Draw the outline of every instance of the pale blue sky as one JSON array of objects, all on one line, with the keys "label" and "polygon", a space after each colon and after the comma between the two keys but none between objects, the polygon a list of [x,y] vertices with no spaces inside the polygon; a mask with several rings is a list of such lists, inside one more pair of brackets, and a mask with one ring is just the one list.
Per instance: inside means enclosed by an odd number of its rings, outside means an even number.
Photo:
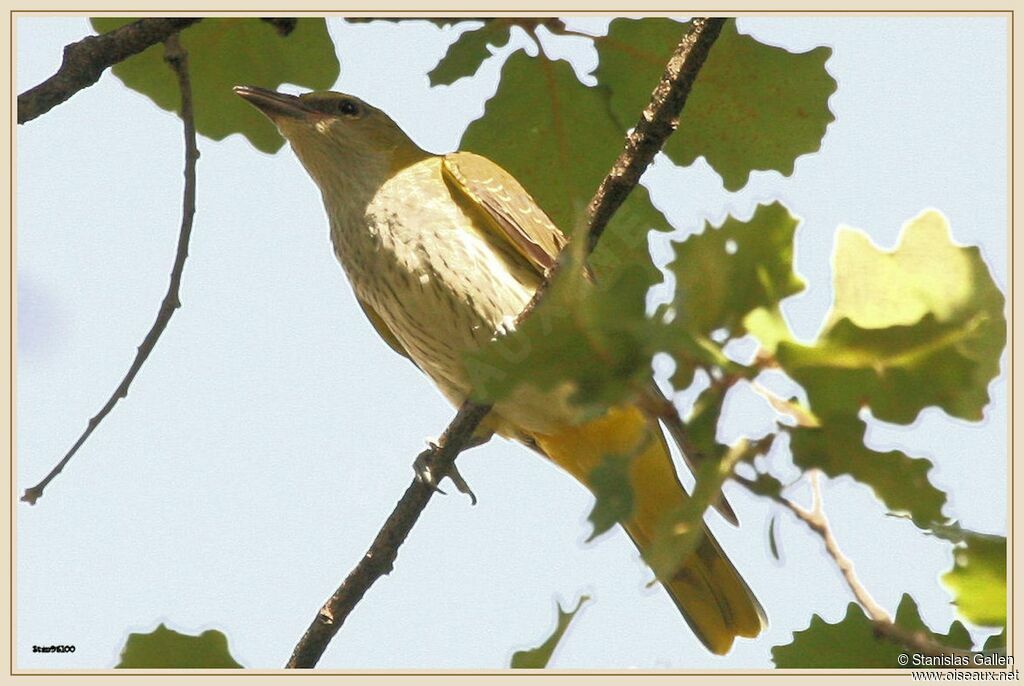
[{"label": "pale blue sky", "polygon": [[[200,138],[198,211],[179,311],[129,394],[36,506],[17,505],[17,667],[111,667],[128,631],[151,631],[160,621],[188,634],[214,627],[227,633],[234,656],[249,667],[279,668],[323,600],[357,561],[410,479],[412,459],[454,414],[424,376],[381,343],[361,314],[331,250],[318,192],[288,149],[269,157],[236,135],[220,143]],[[769,648],[806,626],[812,612],[840,618],[851,597],[817,539],[789,516],[780,516],[781,565],[768,556],[767,529],[773,506],[726,486],[744,526],[735,530],[712,515],[710,524],[767,609],[771,628],[758,641],[740,641],[729,657],[714,657],[700,647],[661,588],[645,589],[650,575],[621,531],[584,545],[591,497],[576,483],[521,447],[499,440],[462,457],[459,466],[481,500],[474,509],[463,496],[436,497],[402,549],[394,572],[375,586],[350,618],[320,664],[332,668],[501,668],[516,649],[535,646],[553,627],[555,598],[568,605],[583,591],[595,597],[574,623],[551,666],[566,668],[769,666]],[[798,159],[793,177],[759,171],[739,193],[728,193],[704,161],[682,170],[661,159],[645,178],[654,200],[683,236],[730,213],[748,217],[757,203],[779,199],[804,221],[797,234],[796,266],[811,287],[785,304],[797,333],[812,338],[830,303],[829,261],[837,225],[862,227],[882,246],[892,248],[902,224],[930,206],[948,216],[956,241],[979,246],[1001,288],[1007,288],[1006,22],[998,17],[775,18],[740,18],[739,30],[795,51],[828,44],[835,51],[827,66],[840,85],[829,103],[836,116],[819,153]],[[106,73],[98,84],[17,131],[18,455],[16,494],[39,479],[70,445],[122,377],[166,289],[180,219],[182,138],[180,122]],[[457,33],[424,23],[350,25],[331,19],[343,71],[337,86],[387,110],[424,148],[448,152],[496,88],[502,59],[525,42],[520,34],[473,78],[431,90],[425,76]],[[949,546],[886,514],[867,488],[842,479],[825,483],[825,503],[841,545],[878,601],[892,611],[904,591],[916,597],[925,620],[942,629],[954,615],[937,577],[951,565]],[[951,495],[946,513],[977,530],[1006,533],[1006,383],[999,378],[984,421],[973,425],[927,409],[911,427],[873,424],[872,448],[902,448],[935,461],[934,481]],[[19,18],[17,25],[17,91],[24,91],[56,70],[63,46],[90,32],[85,19]],[[740,388],[731,398],[720,438],[758,432],[772,418],[764,402]],[[597,59],[579,40],[556,39],[547,46],[587,74]],[[74,654],[32,654],[31,645],[75,644]],[[667,246],[653,246],[663,265]]]}]

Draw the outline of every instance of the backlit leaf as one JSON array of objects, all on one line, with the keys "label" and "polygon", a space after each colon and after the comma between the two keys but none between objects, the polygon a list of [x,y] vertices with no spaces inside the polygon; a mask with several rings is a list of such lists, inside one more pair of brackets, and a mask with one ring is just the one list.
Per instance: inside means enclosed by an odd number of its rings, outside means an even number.
[{"label": "backlit leaf", "polygon": [[[234,85],[252,85],[274,89],[284,82],[315,90],[331,88],[339,74],[339,63],[323,18],[299,18],[293,31],[282,36],[272,25],[257,18],[224,18],[208,17],[180,33],[181,44],[188,53],[196,129],[199,133],[215,140],[221,140],[233,133],[243,133],[255,147],[265,152],[275,152],[285,143],[270,121],[232,92]],[[164,46],[156,45],[112,67],[112,71],[126,86],[147,96],[163,109],[177,112],[180,108],[180,93],[175,75],[163,60]],[[126,18],[96,17],[91,20],[95,31],[105,33],[135,20]]]},{"label": "backlit leaf", "polygon": [[[735,19],[727,22],[695,82],[679,123],[679,133],[669,139],[664,151],[676,163],[687,167],[702,155],[722,177],[727,190],[737,190],[746,184],[752,170],[777,170],[786,175],[793,173],[795,158],[818,150],[828,124],[834,119],[827,103],[837,84],[824,68],[832,50],[824,46],[799,54],[765,44],[737,31]],[[600,61],[596,74],[599,84],[610,87],[612,110],[622,126],[633,126],[664,71],[666,58],[677,46],[689,26],[666,18],[622,19],[612,21],[607,36],[595,39]]]}]

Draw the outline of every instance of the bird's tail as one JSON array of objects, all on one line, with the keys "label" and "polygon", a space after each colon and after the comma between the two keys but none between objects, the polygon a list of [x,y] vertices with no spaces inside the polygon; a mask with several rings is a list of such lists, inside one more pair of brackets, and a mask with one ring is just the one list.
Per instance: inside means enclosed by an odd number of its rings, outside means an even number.
[{"label": "bird's tail", "polygon": [[[535,442],[553,460],[589,488],[593,470],[607,454],[627,454],[645,445],[631,463],[631,478],[634,494],[634,509],[631,518],[623,525],[642,554],[650,545],[659,519],[665,512],[678,506],[688,497],[678,479],[659,426],[634,407],[614,409],[601,418],[584,424],[568,427],[552,435],[533,435]],[[709,650],[718,654],[727,654],[737,636],[755,638],[766,625],[764,612],[752,592],[705,526],[705,535],[698,547],[682,564],[671,578],[659,579],[694,632]]]}]

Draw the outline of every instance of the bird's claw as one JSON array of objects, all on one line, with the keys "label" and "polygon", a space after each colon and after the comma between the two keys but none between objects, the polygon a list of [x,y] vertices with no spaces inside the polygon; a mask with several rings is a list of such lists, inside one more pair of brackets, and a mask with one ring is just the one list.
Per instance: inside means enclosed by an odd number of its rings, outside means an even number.
[{"label": "bird's claw", "polygon": [[474,493],[460,473],[455,465],[453,464],[448,475],[448,476],[454,484],[458,491],[469,496],[471,500],[471,505],[475,506],[477,503],[477,498]]},{"label": "bird's claw", "polygon": [[[414,462],[415,479],[435,492],[446,496],[446,492],[439,487],[438,480],[430,466],[428,458],[441,448],[434,443],[429,441],[428,448],[419,454]],[[455,465],[453,463],[447,475],[455,485],[458,491],[470,496],[472,506],[477,504],[477,498]]]},{"label": "bird's claw", "polygon": [[413,466],[416,480],[424,484],[435,492],[446,495],[445,491],[440,488],[438,484],[438,480],[431,469],[428,459],[432,455],[440,448],[434,442],[428,442],[428,448],[420,453],[415,460]]}]

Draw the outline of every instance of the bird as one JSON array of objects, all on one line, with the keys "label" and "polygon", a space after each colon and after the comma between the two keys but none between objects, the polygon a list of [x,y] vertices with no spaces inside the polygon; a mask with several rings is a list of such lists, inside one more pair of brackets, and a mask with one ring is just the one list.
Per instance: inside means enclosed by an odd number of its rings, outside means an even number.
[{"label": "bird", "polygon": [[[295,96],[251,85],[235,86],[235,93],[270,118],[321,192],[334,251],[369,322],[388,346],[420,368],[454,406],[460,406],[472,393],[464,356],[511,330],[569,241],[514,176],[489,159],[465,150],[437,156],[419,147],[385,112],[350,94],[319,90]],[[688,499],[671,459],[668,444],[658,421],[637,402],[627,402],[581,421],[565,387],[545,392],[526,383],[495,404],[479,430],[481,443],[495,433],[535,450],[593,491],[593,471],[609,453],[632,454],[629,471],[635,506],[622,525],[641,553],[650,549],[660,516]],[[766,614],[752,591],[704,523],[704,537],[673,574],[659,580],[696,636],[712,653],[727,654],[737,637],[755,638],[767,627]],[[721,500],[717,508],[732,520],[734,512]]]}]

